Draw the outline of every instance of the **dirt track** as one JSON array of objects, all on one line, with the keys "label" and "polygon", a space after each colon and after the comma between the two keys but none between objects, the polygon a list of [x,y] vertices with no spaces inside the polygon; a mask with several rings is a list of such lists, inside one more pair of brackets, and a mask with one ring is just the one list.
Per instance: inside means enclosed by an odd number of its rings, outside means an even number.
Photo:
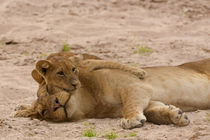
[{"label": "dirt track", "polygon": [[[64,44],[68,44],[72,52],[93,54],[105,59],[109,59],[119,61],[130,65],[139,67],[163,65],[175,65],[199,59],[210,58],[210,0],[153,0],[154,2],[147,0],[111,0],[107,1],[97,0],[88,0],[84,1],[80,0],[22,0],[1,0],[0,3],[0,139],[84,139],[88,139],[83,136],[84,131],[91,127],[95,127],[98,136],[92,139],[106,139],[105,135],[111,131],[117,133],[119,139],[206,139],[210,139],[210,110],[187,113],[192,123],[186,127],[176,127],[172,125],[155,125],[147,122],[144,127],[132,130],[124,130],[120,128],[119,123],[120,119],[91,119],[73,123],[55,123],[24,118],[13,118],[15,108],[20,104],[29,103],[36,99],[36,95],[37,85],[30,75],[36,61],[44,58],[51,53],[61,51]],[[137,53],[141,47],[151,48],[152,52],[146,53]],[[134,138],[128,135],[135,133]]]}]

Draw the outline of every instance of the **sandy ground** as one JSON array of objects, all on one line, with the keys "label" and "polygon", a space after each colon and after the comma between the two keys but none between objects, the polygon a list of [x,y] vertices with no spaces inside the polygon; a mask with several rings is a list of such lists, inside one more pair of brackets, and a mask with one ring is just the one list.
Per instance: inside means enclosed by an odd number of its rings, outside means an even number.
[{"label": "sandy ground", "polygon": [[[175,65],[199,59],[210,58],[210,0],[106,0],[25,0],[0,0],[0,140],[11,139],[90,139],[83,136],[84,131],[90,128],[94,128],[97,132],[97,137],[91,139],[106,139],[105,135],[110,132],[114,132],[118,135],[118,139],[160,139],[158,140],[167,139],[199,139],[210,140],[210,110],[192,112],[187,114],[191,120],[191,125],[184,127],[177,127],[173,125],[155,125],[147,122],[144,127],[131,130],[123,130],[119,125],[120,119],[90,119],[72,123],[68,122],[64,123],[55,123],[24,118],[14,118],[13,115],[17,106],[25,103],[30,104],[36,97],[37,84],[32,79],[30,73],[34,67],[36,61],[44,58],[51,53],[61,51],[64,44],[68,44],[71,48],[71,52],[93,54],[105,59],[120,61],[127,64],[139,67],[163,65]],[[147,53],[135,53],[142,47],[147,47],[153,50],[153,52]],[[129,134],[137,134],[133,138]]]}]

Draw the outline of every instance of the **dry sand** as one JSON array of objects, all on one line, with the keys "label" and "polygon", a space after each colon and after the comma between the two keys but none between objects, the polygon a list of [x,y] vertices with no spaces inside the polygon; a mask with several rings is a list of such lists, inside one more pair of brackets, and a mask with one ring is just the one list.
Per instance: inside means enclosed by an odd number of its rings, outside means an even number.
[{"label": "dry sand", "polygon": [[[35,62],[40,59],[44,59],[48,55],[53,52],[61,51],[64,43],[68,44],[71,48],[71,52],[82,53],[90,53],[106,59],[119,61],[128,64],[139,67],[163,65],[175,65],[199,59],[210,58],[210,0],[105,0],[19,0],[0,0],[0,139],[69,139],[89,139],[83,136],[83,132],[90,127],[95,127],[97,133],[97,137],[91,139],[106,139],[105,135],[110,132],[116,132],[119,139],[178,139],[182,140],[187,139],[199,139],[210,140],[210,110],[192,112],[187,114],[191,120],[191,125],[184,127],[177,127],[173,125],[155,125],[147,122],[144,127],[131,130],[123,130],[119,125],[120,119],[90,119],[72,123],[68,122],[64,123],[55,123],[24,118],[14,118],[13,115],[17,106],[25,103],[29,104],[36,99],[37,84],[31,77],[30,73],[34,67]],[[152,49],[153,53],[135,53],[142,45]],[[136,136],[130,137],[130,133],[135,133]]]}]

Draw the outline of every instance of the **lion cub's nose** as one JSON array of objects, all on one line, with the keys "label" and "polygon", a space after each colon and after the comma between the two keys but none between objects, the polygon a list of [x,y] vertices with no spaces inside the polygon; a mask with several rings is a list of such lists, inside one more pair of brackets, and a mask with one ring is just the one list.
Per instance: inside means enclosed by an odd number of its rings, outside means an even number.
[{"label": "lion cub's nose", "polygon": [[72,79],[71,84],[75,89],[79,83],[77,80],[73,80]]},{"label": "lion cub's nose", "polygon": [[72,86],[75,87],[78,85],[76,83],[72,83]]}]

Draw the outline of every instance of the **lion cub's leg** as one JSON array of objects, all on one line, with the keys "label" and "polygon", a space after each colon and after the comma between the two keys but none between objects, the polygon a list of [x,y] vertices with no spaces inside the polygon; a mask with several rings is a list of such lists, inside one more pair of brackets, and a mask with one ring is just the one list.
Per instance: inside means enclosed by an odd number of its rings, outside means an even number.
[{"label": "lion cub's leg", "polygon": [[182,112],[182,110],[172,105],[166,105],[161,102],[155,101],[150,101],[149,105],[145,110],[144,112],[146,116],[148,121],[158,124],[172,124],[172,123],[179,126],[185,126],[189,124],[190,122],[190,121],[185,113]]},{"label": "lion cub's leg", "polygon": [[122,114],[123,114],[123,118],[121,121],[121,126],[126,129],[130,129],[139,127],[143,126],[145,121],[146,121],[146,118],[143,113],[144,109],[148,106],[151,96],[151,93],[152,91],[150,87],[142,86],[142,87],[135,85],[134,86],[126,90],[129,92],[123,93],[122,92],[121,97],[123,105]]},{"label": "lion cub's leg", "polygon": [[146,71],[143,70],[143,69],[132,67],[127,65],[112,61],[98,60],[85,60],[83,61],[82,61],[80,65],[84,67],[88,68],[89,71],[92,71],[100,69],[119,69],[133,74],[137,76],[138,78],[143,79],[146,75]]},{"label": "lion cub's leg", "polygon": [[78,66],[86,69],[89,71],[92,71],[100,69],[119,69],[133,74],[137,76],[138,78],[143,79],[146,75],[146,71],[143,70],[143,69],[132,67],[127,65],[112,61],[100,60],[96,60],[92,59],[84,60],[83,56],[81,55],[75,55],[77,56],[73,56],[69,58],[70,60]]}]

